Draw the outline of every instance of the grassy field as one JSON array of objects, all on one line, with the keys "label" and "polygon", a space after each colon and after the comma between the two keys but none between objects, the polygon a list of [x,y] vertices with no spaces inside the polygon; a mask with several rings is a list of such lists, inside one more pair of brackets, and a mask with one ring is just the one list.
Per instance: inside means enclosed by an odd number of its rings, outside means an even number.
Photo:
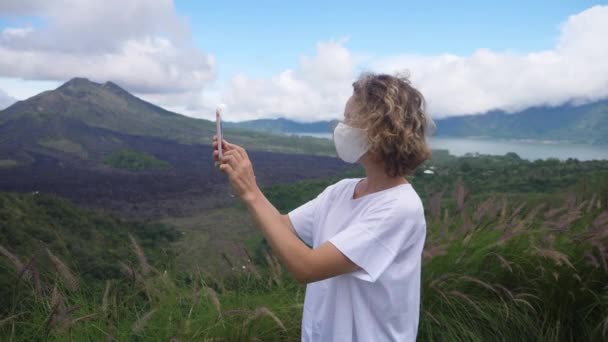
[{"label": "grassy field", "polygon": [[240,267],[247,263],[248,256],[246,251],[253,251],[259,244],[262,238],[248,214],[239,208],[231,207],[205,211],[194,216],[162,219],[162,223],[175,227],[182,233],[182,238],[174,244],[176,259],[176,269],[187,270],[191,272],[199,270],[213,274],[224,274],[229,273],[234,265]]},{"label": "grassy field", "polygon": [[39,145],[43,146],[80,157],[82,159],[88,159],[88,153],[85,148],[79,144],[75,142],[68,139],[60,138],[62,139],[44,139],[39,141]]},{"label": "grassy field", "polygon": [[17,161],[12,159],[0,159],[0,168],[9,168],[14,167],[18,165]]},{"label": "grassy field", "polygon": [[[423,256],[422,299],[419,334],[419,341],[599,341],[608,339],[608,183],[607,162],[527,162],[508,156],[434,160],[435,175],[415,174],[410,180],[424,200],[428,234]],[[299,337],[304,288],[282,269],[254,228],[242,206],[201,213],[194,217],[165,220],[161,226],[170,231],[172,226],[182,233],[175,243],[125,230],[119,244],[129,251],[114,258],[122,274],[89,279],[80,274],[81,267],[67,251],[52,246],[33,263],[28,251],[3,241],[0,260],[7,302],[1,309],[0,334],[3,340],[123,340],[168,341],[228,340],[297,341]],[[309,199],[336,179],[321,179],[274,186],[263,191],[284,213]],[[489,176],[489,169],[495,176],[507,171],[510,176],[507,188],[503,178]],[[63,214],[44,220],[60,225]],[[77,210],[86,222],[101,222]],[[544,182],[537,182],[539,172],[546,174]],[[356,171],[342,176],[358,176]]]},{"label": "grassy field", "polygon": [[170,164],[168,162],[158,159],[153,156],[137,150],[129,149],[124,149],[112,153],[103,159],[104,164],[105,164],[118,169],[122,169],[132,171],[137,171],[153,169],[160,169],[169,168]]}]

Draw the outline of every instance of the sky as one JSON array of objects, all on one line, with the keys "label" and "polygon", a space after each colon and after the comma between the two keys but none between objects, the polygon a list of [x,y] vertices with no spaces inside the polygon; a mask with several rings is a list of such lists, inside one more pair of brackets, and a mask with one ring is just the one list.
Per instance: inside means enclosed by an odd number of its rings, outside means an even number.
[{"label": "sky", "polygon": [[305,122],[341,118],[346,100],[352,93],[352,83],[362,72],[407,73],[413,85],[425,95],[430,115],[435,118],[482,113],[496,109],[515,111],[532,106],[555,106],[568,102],[583,103],[608,97],[608,5],[590,1],[382,1],[311,1],[302,2],[268,1],[104,0],[1,0],[0,5],[0,108],[58,86],[73,77],[86,77],[97,82],[113,81],[141,98],[182,114],[213,120],[215,107],[221,103],[226,105],[224,116],[231,121],[283,117]]}]

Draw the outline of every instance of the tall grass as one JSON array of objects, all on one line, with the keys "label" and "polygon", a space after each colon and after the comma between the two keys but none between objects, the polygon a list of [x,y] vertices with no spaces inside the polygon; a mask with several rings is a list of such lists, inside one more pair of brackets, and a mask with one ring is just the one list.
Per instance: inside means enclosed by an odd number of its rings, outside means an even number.
[{"label": "tall grass", "polygon": [[603,265],[608,260],[605,252],[608,245],[608,211],[605,205],[595,201],[597,196],[588,199],[580,198],[571,193],[565,194],[560,207],[550,208],[547,203],[517,202],[505,195],[501,199],[494,196],[465,205],[466,191],[460,184],[454,194],[455,209],[447,228],[445,220],[440,220],[437,214],[440,210],[437,198],[431,196],[433,214],[426,218],[431,231],[448,230],[448,234],[430,234],[424,252],[421,324],[419,339],[431,341],[459,340],[474,341],[500,340],[505,341],[557,341],[604,340],[608,338],[607,320],[608,314],[608,274]]},{"label": "tall grass", "polygon": [[[14,308],[8,311],[0,320],[0,334],[2,341],[61,340],[87,341],[92,340],[150,340],[154,341],[183,340],[290,340],[298,336],[300,327],[299,317],[303,295],[302,288],[275,269],[279,267],[276,257],[269,255],[274,271],[267,265],[260,265],[260,271],[250,262],[248,268],[239,270],[229,277],[217,278],[201,274],[178,274],[166,271],[160,272],[148,264],[143,249],[134,237],[129,238],[137,264],[131,264],[128,260],[118,261],[124,272],[124,278],[106,282],[104,287],[82,283],[66,264],[49,250],[46,255],[55,267],[45,270],[43,278],[45,289],[38,297],[28,276],[28,282],[20,281],[14,295]],[[14,265],[16,273],[26,274],[27,266],[6,248],[0,245],[0,253]]]},{"label": "tall grass", "polygon": [[[442,192],[429,195],[427,209],[428,238],[423,254],[422,291],[419,334],[420,341],[571,341],[608,339],[608,207],[601,200],[601,194],[583,195],[567,192],[537,197],[497,194],[480,197],[473,197],[460,179],[453,193]],[[70,268],[68,260],[60,260],[50,249],[36,258],[25,259],[14,254],[8,246],[0,246],[0,254],[15,273],[12,307],[3,309],[0,319],[0,336],[3,341],[66,340],[203,341],[207,340],[238,341],[250,340],[271,341],[299,341],[304,289],[287,274],[271,251],[263,251],[260,258],[254,258],[246,251],[247,259],[234,263],[225,255],[226,264],[232,269],[225,278],[198,272],[184,273],[171,269],[160,271],[148,263],[145,250],[133,235],[123,243],[132,245],[132,259],[118,261],[124,277],[104,282],[85,282]]]}]

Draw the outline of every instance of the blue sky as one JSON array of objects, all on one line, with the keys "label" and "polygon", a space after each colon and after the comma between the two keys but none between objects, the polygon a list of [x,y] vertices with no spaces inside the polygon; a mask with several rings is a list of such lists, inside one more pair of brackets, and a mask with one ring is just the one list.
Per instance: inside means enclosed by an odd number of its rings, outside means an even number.
[{"label": "blue sky", "polygon": [[365,1],[304,1],[300,2],[278,1],[180,1],[175,2],[178,13],[186,17],[194,32],[194,40],[199,47],[214,54],[217,58],[220,77],[243,71],[259,76],[269,75],[292,66],[300,55],[313,53],[316,43],[323,40],[349,38],[347,46],[351,49],[381,55],[402,53],[425,54],[451,53],[461,55],[469,54],[480,48],[525,52],[547,49],[555,45],[559,24],[570,15],[595,5],[595,1],[414,1],[384,1],[380,3]]},{"label": "blue sky", "polygon": [[1,0],[0,5],[0,108],[57,86],[73,77],[85,77],[98,82],[113,81],[143,99],[187,115],[213,119],[213,110],[218,103],[227,103],[226,113],[234,120],[274,117],[286,117],[301,121],[340,118],[345,102],[352,92],[351,85],[361,71],[394,73],[408,70],[413,85],[424,93],[433,117],[483,113],[494,108],[513,111],[536,105],[555,106],[571,100],[582,102],[608,97],[608,7],[592,1],[379,1],[232,1],[138,0]]}]

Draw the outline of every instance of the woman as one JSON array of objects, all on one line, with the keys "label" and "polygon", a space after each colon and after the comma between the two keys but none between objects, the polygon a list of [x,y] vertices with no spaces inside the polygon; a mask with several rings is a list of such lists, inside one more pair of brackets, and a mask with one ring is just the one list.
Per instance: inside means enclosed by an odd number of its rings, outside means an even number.
[{"label": "woman", "polygon": [[214,157],[220,169],[228,175],[231,184],[242,200],[275,253],[287,269],[298,281],[307,285],[303,312],[302,341],[415,341],[419,321],[421,256],[426,234],[426,225],[422,203],[414,188],[403,176],[410,174],[431,155],[425,139],[425,134],[431,121],[425,113],[423,96],[404,77],[387,75],[364,74],[353,84],[354,92],[345,105],[344,120],[334,129],[334,140],[338,156],[346,162],[357,162],[363,166],[367,177],[360,179],[345,179],[328,187],[314,199],[285,215],[280,214],[258,188],[250,160],[242,147],[223,141],[224,154],[222,160],[218,160],[217,143],[214,139]]}]

